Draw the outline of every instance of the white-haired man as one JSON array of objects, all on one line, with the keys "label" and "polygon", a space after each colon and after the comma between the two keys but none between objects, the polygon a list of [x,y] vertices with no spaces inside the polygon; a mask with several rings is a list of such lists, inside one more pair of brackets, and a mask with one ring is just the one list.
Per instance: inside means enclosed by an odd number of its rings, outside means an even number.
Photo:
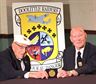
[{"label": "white-haired man", "polygon": [[[11,46],[5,50],[1,52],[0,53],[0,80],[5,80],[19,78],[48,78],[48,76],[46,72],[47,71],[42,71],[30,72],[30,68],[31,68],[30,64],[30,60],[28,56],[26,54],[26,48],[29,47],[27,46],[31,44],[30,40],[25,37],[22,35],[18,35],[14,36],[14,41],[13,41]],[[19,62],[21,61],[22,63]]]}]

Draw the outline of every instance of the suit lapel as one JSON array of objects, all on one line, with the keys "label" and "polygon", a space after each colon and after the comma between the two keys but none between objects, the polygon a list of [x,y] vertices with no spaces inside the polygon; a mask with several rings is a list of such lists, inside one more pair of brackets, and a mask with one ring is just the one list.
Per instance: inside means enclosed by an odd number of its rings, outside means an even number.
[{"label": "suit lapel", "polygon": [[25,65],[25,70],[28,71],[30,70],[30,60],[28,56],[25,56],[23,59],[23,61]]},{"label": "suit lapel", "polygon": [[85,63],[88,56],[89,49],[88,48],[88,44],[86,44],[85,47],[83,55],[83,59]]},{"label": "suit lapel", "polygon": [[68,56],[66,60],[69,61],[65,63],[67,63],[67,66],[65,66],[69,69],[67,70],[71,70],[75,68],[75,48],[72,46],[70,50],[67,54],[67,56]]}]

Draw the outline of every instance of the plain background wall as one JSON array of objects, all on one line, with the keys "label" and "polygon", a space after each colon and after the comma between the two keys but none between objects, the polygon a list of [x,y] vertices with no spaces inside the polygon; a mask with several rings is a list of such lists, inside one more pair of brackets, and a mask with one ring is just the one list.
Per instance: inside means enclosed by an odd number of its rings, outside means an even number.
[{"label": "plain background wall", "polygon": [[84,25],[87,31],[88,30],[95,30],[96,32],[96,0],[69,0],[70,6],[70,14],[71,22],[71,26],[78,25]]}]

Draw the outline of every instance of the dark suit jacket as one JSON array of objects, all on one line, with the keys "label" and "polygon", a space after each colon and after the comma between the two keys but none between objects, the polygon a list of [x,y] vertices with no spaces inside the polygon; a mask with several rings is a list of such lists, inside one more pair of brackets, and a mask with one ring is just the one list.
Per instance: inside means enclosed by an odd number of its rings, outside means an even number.
[{"label": "dark suit jacket", "polygon": [[70,70],[74,69],[80,74],[87,74],[96,72],[96,46],[93,45],[89,43],[86,43],[86,44],[83,55],[83,61],[84,63],[82,67],[80,68],[75,69],[75,47],[73,45],[70,47],[66,49],[65,49],[63,57],[64,65],[63,69],[66,70]]},{"label": "dark suit jacket", "polygon": [[22,71],[21,68],[19,60],[17,60],[15,55],[13,51],[11,46],[5,50],[1,52],[0,53],[0,80],[4,80],[16,78],[23,78],[25,73],[28,71],[30,71],[30,60],[28,56],[25,56],[23,59],[23,61],[25,65],[25,71]]}]

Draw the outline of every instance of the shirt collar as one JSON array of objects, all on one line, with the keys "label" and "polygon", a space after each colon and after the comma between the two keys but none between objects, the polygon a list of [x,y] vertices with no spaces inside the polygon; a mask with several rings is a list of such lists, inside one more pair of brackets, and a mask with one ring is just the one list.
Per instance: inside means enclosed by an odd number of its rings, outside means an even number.
[{"label": "shirt collar", "polygon": [[79,52],[83,53],[85,47],[84,47],[79,50],[76,49],[76,53]]}]

